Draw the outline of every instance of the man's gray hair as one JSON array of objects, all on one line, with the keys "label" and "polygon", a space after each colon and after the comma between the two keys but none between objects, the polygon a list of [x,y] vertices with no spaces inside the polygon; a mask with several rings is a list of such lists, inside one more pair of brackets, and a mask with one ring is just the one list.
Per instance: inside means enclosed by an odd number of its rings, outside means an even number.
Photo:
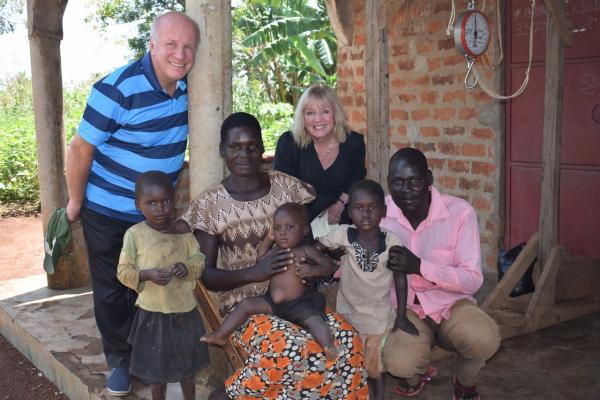
[{"label": "man's gray hair", "polygon": [[167,16],[172,15],[179,15],[181,16],[191,23],[194,28],[196,33],[197,43],[199,42],[200,32],[198,24],[191,18],[186,14],[182,12],[174,11],[168,11],[156,17],[153,21],[150,31],[150,39],[156,42],[158,38],[157,37],[158,26],[161,19]]}]

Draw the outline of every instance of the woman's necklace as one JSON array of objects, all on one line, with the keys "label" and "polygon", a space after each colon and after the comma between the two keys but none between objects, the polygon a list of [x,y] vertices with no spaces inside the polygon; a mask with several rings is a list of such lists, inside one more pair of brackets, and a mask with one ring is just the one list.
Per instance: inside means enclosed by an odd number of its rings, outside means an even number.
[{"label": "woman's necklace", "polygon": [[315,143],[314,148],[315,146],[315,150],[320,158],[324,158],[328,156],[334,148],[335,140],[332,135],[330,141],[325,151],[319,151]]}]

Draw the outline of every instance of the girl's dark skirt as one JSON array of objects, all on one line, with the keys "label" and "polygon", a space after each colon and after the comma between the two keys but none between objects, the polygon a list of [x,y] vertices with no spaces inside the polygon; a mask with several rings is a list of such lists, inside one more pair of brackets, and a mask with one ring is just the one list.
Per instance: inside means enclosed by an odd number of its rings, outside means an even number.
[{"label": "girl's dark skirt", "polygon": [[160,384],[170,382],[180,382],[193,375],[200,369],[208,364],[209,360],[208,348],[206,344],[199,342],[200,337],[206,333],[200,316],[197,309],[184,313],[174,313],[166,314],[158,312],[149,312],[138,307],[128,339],[128,343],[132,345],[132,349],[129,368],[131,374],[150,384]]}]

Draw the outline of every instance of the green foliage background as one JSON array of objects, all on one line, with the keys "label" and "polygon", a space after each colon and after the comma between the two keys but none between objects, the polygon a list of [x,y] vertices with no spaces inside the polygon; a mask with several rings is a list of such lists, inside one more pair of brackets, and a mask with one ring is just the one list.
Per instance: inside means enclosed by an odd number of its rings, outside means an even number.
[{"label": "green foliage background", "polygon": [[[38,167],[37,162],[31,80],[22,73],[14,77],[0,82],[0,203],[39,203],[39,196]],[[77,128],[84,109],[91,82],[84,82],[75,87],[64,89],[64,120],[65,130],[68,140],[72,137]]]},{"label": "green foliage background", "polygon": [[[232,12],[233,90],[233,111],[244,111],[256,115],[262,126],[266,152],[274,152],[278,137],[291,127],[295,105],[303,90],[313,83],[322,82],[335,87],[336,77],[336,41],[328,19],[324,0],[243,0]],[[31,81],[24,73],[0,82],[0,204],[39,203],[39,191]],[[94,24],[101,30],[114,23],[136,23],[138,33],[128,41],[133,59],[145,54],[151,23],[154,17],[168,10],[184,11],[185,0],[96,0],[97,9],[85,21]],[[74,87],[65,88],[63,93],[65,134],[69,143],[79,124],[91,86],[99,78],[100,74]],[[0,33],[12,30],[11,11],[23,6],[23,0],[0,0]]]}]

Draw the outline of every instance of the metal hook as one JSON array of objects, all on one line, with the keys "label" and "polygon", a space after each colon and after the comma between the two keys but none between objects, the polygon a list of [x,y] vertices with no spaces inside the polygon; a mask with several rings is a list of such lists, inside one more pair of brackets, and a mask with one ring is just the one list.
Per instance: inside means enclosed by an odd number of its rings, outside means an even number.
[{"label": "metal hook", "polygon": [[469,89],[473,89],[477,86],[478,82],[478,77],[475,76],[474,79],[470,85],[469,81],[469,77],[472,73],[474,62],[475,61],[471,58],[467,57],[467,72],[465,77],[464,82],[465,87]]}]

